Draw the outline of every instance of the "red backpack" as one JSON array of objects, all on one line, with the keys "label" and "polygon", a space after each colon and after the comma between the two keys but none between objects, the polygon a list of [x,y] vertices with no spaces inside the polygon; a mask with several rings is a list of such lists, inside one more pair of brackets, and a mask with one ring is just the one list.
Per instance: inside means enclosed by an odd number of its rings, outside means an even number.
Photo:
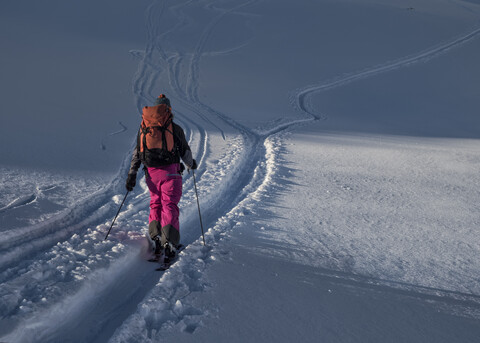
[{"label": "red backpack", "polygon": [[169,107],[165,104],[160,104],[162,105],[143,107],[142,121],[140,129],[140,149],[142,162],[148,167],[156,167],[175,163],[176,158],[175,153],[175,144],[173,130],[173,116]]}]

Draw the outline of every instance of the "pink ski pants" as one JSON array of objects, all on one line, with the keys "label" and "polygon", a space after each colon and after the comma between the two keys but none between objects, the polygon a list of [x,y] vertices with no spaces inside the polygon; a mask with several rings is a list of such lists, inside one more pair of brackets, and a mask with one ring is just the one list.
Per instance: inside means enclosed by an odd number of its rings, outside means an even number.
[{"label": "pink ski pants", "polygon": [[149,223],[155,220],[159,222],[162,228],[170,223],[175,229],[179,230],[179,210],[178,206],[182,193],[182,177],[179,171],[181,166],[177,163],[160,167],[148,168],[148,175],[146,179],[146,183],[150,191],[151,200],[150,201],[150,206]]}]

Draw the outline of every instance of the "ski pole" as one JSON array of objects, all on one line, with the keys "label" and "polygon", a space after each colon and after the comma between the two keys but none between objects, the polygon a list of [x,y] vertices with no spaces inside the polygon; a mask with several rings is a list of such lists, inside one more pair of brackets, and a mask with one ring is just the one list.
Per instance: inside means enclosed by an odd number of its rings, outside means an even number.
[{"label": "ski pole", "polygon": [[201,229],[203,241],[204,246],[206,245],[205,242],[204,232],[203,225],[200,208],[198,196],[196,181],[195,177],[195,173],[193,169],[192,168],[192,172],[194,183],[194,185],[196,197],[198,210]]},{"label": "ski pole", "polygon": [[116,220],[117,216],[118,216],[123,205],[129,192],[128,190],[116,214],[108,231],[105,237],[105,241],[107,239],[110,232]]}]

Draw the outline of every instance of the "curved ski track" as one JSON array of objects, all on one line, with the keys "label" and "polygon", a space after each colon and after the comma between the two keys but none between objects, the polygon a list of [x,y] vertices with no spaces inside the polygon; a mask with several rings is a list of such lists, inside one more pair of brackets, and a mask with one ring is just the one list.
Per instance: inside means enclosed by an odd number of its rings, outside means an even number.
[{"label": "curved ski track", "polygon": [[480,27],[476,26],[471,30],[463,34],[421,52],[379,65],[367,69],[330,80],[298,89],[291,98],[291,103],[298,112],[306,114],[316,119],[325,119],[325,116],[320,116],[313,111],[308,101],[309,97],[314,94],[336,88],[352,82],[405,67],[422,62],[427,62],[432,59],[446,53],[455,48],[457,48],[477,38],[480,34]]},{"label": "curved ski track", "polygon": [[[211,262],[217,241],[230,229],[235,226],[236,218],[253,209],[255,205],[274,184],[275,165],[279,156],[280,134],[306,121],[325,119],[312,109],[308,102],[310,95],[368,77],[429,60],[477,38],[480,33],[480,27],[423,52],[339,78],[298,89],[291,98],[292,107],[307,118],[294,120],[262,133],[257,133],[201,102],[198,96],[200,61],[207,54],[206,45],[217,24],[228,15],[257,1],[247,1],[227,10],[210,7],[218,12],[203,30],[191,55],[164,51],[161,42],[168,31],[160,32],[159,19],[169,10],[180,18],[170,32],[188,24],[188,18],[182,15],[180,9],[192,3],[188,1],[167,7],[165,1],[155,1],[147,12],[147,45],[132,83],[138,109],[155,98],[158,78],[167,77],[171,91],[169,95],[183,110],[176,112],[176,118],[185,129],[199,164],[197,177],[208,246],[202,247],[192,180],[189,175],[185,175],[182,205],[182,241],[187,246],[176,264],[158,280],[160,274],[152,273],[153,267],[138,257],[148,249],[144,238],[145,224],[148,214],[148,190],[143,179],[131,194],[124,209],[120,215],[108,241],[102,240],[122,197],[124,177],[129,166],[130,154],[127,154],[116,176],[111,183],[58,216],[38,225],[3,233],[0,239],[0,280],[2,287],[0,293],[2,318],[8,318],[8,323],[0,328],[0,340],[11,342],[55,342],[74,335],[81,341],[104,342],[114,335],[112,341],[127,341],[132,329],[128,325],[143,316],[145,327],[140,329],[150,333],[168,322],[181,323],[180,329],[192,333],[201,322],[202,311],[189,306],[183,306],[180,300],[193,292],[199,292],[208,287],[201,278],[201,273]],[[211,154],[208,133],[218,131],[226,141],[225,126],[238,133],[230,138],[224,155],[217,160],[215,168],[207,169],[205,162]]]}]

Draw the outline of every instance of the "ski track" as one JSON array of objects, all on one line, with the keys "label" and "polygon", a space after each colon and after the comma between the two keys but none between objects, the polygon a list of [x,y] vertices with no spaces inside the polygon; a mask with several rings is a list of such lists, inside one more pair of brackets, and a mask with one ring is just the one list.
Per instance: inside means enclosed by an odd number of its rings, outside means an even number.
[{"label": "ski track", "polygon": [[[182,240],[186,246],[177,263],[164,274],[152,273],[154,267],[142,261],[148,248],[144,236],[149,194],[143,178],[130,196],[107,242],[102,239],[122,197],[124,177],[129,166],[130,154],[126,156],[114,181],[61,214],[38,225],[4,232],[0,238],[0,280],[2,284],[0,308],[3,318],[10,318],[0,328],[1,341],[59,341],[73,330],[83,341],[104,342],[115,332],[111,342],[128,342],[135,334],[135,340],[151,341],[161,334],[162,329],[173,329],[193,333],[209,313],[188,304],[188,294],[207,290],[210,286],[202,278],[202,271],[220,255],[227,254],[218,244],[243,216],[255,211],[255,204],[263,199],[273,186],[282,133],[306,122],[326,118],[312,110],[308,100],[311,95],[375,75],[429,60],[471,41],[480,35],[480,27],[420,53],[332,80],[298,89],[291,97],[292,108],[307,118],[293,120],[263,132],[255,132],[203,103],[198,96],[201,57],[213,53],[206,50],[206,45],[217,24],[227,16],[257,1],[248,1],[226,10],[213,7],[214,3],[205,5],[218,12],[203,30],[191,56],[180,53],[167,53],[159,42],[170,31],[160,32],[159,19],[168,9],[180,18],[172,31],[188,24],[188,18],[182,14],[181,8],[193,2],[188,1],[167,7],[167,1],[152,2],[147,14],[147,45],[134,78],[132,89],[138,109],[155,99],[158,79],[167,75],[173,97],[184,109],[175,113],[177,121],[184,127],[199,164],[197,177],[206,233],[207,247],[202,246],[198,228],[198,220],[191,176],[185,174],[182,204]],[[226,135],[223,126],[239,132],[228,140],[224,154],[216,160],[214,168],[207,169],[205,163],[210,156],[209,143],[210,130],[218,131],[226,141]],[[37,198],[33,195],[17,199],[0,210],[4,211],[29,204]],[[452,298],[467,299],[465,294],[448,294],[439,290],[414,290]],[[131,328],[139,323],[144,323],[135,333]],[[131,295],[139,305],[132,309]],[[55,329],[48,326],[51,322],[60,323]],[[24,237],[29,237],[31,242],[24,245]],[[88,330],[77,323],[88,323]],[[476,296],[469,300],[478,304]],[[199,119],[191,118],[192,113]]]},{"label": "ski track", "polygon": [[317,120],[325,119],[325,116],[319,116],[311,107],[309,103],[308,98],[315,93],[323,92],[359,80],[405,67],[422,62],[427,62],[432,59],[444,54],[455,48],[457,48],[477,38],[480,34],[480,27],[476,26],[471,30],[450,40],[446,41],[419,53],[379,65],[357,72],[313,85],[307,86],[301,89],[297,90],[291,98],[291,103],[299,113],[307,114]]},{"label": "ski track", "polygon": [[101,142],[101,148],[102,150],[106,150],[107,148],[106,142],[109,137],[117,135],[122,133],[128,130],[128,129],[120,120],[118,123],[121,128],[121,129],[114,132],[108,134],[108,136],[103,138]]},{"label": "ski track", "polygon": [[0,213],[10,210],[20,207],[28,205],[32,203],[37,200],[37,196],[36,194],[33,194],[21,197],[20,197],[11,202],[6,206],[2,208],[0,208]]}]

